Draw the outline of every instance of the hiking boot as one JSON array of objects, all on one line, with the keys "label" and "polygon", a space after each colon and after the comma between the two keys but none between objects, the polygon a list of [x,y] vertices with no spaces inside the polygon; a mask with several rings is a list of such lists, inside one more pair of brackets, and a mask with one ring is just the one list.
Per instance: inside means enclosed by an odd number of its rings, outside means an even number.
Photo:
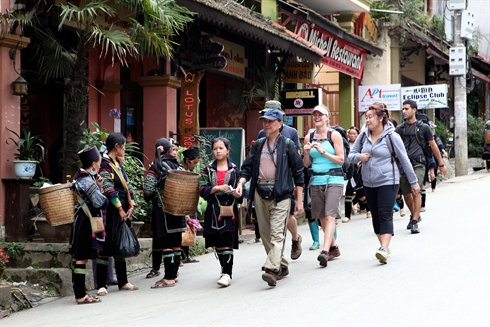
[{"label": "hiking boot", "polygon": [[[409,222],[407,226],[407,230],[410,229],[412,229],[412,225],[413,223],[411,222],[415,222],[415,220],[412,220],[412,216],[410,216],[410,218]],[[417,222],[416,220],[416,223],[420,222],[421,221],[421,217],[420,214]]]},{"label": "hiking boot", "polygon": [[405,210],[404,208],[401,208],[399,212],[400,216],[400,217],[404,217],[406,215]]},{"label": "hiking boot", "polygon": [[330,247],[328,254],[328,261],[330,261],[337,257],[339,257],[341,253],[337,245],[335,246]]},{"label": "hiking boot", "polygon": [[420,233],[418,226],[418,222],[414,220],[410,221],[412,222],[411,230],[411,234],[415,234]]},{"label": "hiking boot", "polygon": [[301,255],[302,253],[302,249],[301,245],[302,241],[301,235],[298,234],[298,238],[295,242],[293,239],[292,243],[291,254],[291,259],[294,260],[298,259]]},{"label": "hiking boot", "polygon": [[277,275],[277,280],[280,280],[285,277],[289,275],[289,270],[287,266],[281,266],[281,270],[280,271]]},{"label": "hiking boot", "polygon": [[231,277],[227,274],[222,274],[217,284],[221,286],[228,287],[231,283]]},{"label": "hiking boot", "polygon": [[322,267],[327,267],[328,259],[329,261],[329,254],[328,252],[323,250],[318,256],[317,259]]},{"label": "hiking boot", "polygon": [[351,219],[347,217],[346,217],[342,219],[342,223],[346,223],[350,222]]},{"label": "hiking boot", "polygon": [[387,259],[388,259],[389,252],[387,251],[382,247],[380,247],[376,252],[375,256],[379,261],[380,263],[385,264],[387,263]]},{"label": "hiking boot", "polygon": [[269,286],[274,287],[276,286],[278,278],[278,276],[276,273],[269,269],[266,269],[264,273],[263,275],[262,273],[262,279],[266,282],[267,282]]}]

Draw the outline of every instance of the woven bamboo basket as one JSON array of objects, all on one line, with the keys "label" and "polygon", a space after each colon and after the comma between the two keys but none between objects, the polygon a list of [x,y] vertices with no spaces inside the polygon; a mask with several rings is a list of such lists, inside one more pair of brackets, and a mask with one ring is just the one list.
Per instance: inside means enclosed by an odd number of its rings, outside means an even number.
[{"label": "woven bamboo basket", "polygon": [[176,170],[169,170],[165,181],[164,194],[164,212],[177,216],[192,215],[196,213],[199,199],[199,190],[198,190],[200,175],[192,172]]},{"label": "woven bamboo basket", "polygon": [[48,222],[51,226],[55,226],[72,223],[74,222],[74,216],[75,200],[73,190],[71,190],[73,183],[65,183],[65,184],[47,187],[39,190],[39,199],[42,210]]}]

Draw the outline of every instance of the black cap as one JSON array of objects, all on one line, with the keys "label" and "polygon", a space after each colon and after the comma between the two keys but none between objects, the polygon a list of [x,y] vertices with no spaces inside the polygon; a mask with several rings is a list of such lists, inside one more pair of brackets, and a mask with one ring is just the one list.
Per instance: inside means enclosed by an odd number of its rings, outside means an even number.
[{"label": "black cap", "polygon": [[94,146],[95,147],[86,148],[78,152],[79,159],[81,160],[83,169],[84,168],[86,168],[92,165],[92,163],[99,160],[100,156],[98,149]]},{"label": "black cap", "polygon": [[183,152],[184,159],[185,158],[199,158],[200,156],[200,151],[199,147],[195,146],[192,147],[187,149]]},{"label": "black cap", "polygon": [[156,148],[160,146],[162,146],[164,148],[164,152],[166,153],[171,149],[172,145],[170,141],[168,139],[164,138],[161,138],[156,141]]}]

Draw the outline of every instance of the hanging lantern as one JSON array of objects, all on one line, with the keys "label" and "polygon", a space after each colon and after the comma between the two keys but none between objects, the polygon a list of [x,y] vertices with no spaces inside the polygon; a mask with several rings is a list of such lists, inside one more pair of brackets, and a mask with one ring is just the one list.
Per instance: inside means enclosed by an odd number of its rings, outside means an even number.
[{"label": "hanging lantern", "polygon": [[27,86],[28,82],[21,76],[19,76],[12,84],[13,94],[16,95],[21,96],[28,95],[27,88]]}]

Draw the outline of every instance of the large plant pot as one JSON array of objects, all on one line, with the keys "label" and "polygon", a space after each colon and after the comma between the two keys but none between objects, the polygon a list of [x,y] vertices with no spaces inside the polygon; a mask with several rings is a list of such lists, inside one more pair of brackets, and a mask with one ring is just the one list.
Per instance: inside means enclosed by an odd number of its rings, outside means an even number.
[{"label": "large plant pot", "polygon": [[36,217],[31,219],[34,223],[40,235],[44,238],[45,242],[50,243],[65,243],[69,242],[70,237],[73,224],[72,223],[55,226],[51,226],[48,222],[46,218],[40,218]]},{"label": "large plant pot", "polygon": [[36,170],[37,161],[19,160],[15,160],[14,162],[13,160],[15,173],[18,178],[29,179],[35,176]]},{"label": "large plant pot", "polygon": [[140,230],[141,228],[144,224],[144,222],[139,221],[135,221],[133,220],[132,222],[133,228],[135,232],[136,235],[139,236],[140,236]]}]

